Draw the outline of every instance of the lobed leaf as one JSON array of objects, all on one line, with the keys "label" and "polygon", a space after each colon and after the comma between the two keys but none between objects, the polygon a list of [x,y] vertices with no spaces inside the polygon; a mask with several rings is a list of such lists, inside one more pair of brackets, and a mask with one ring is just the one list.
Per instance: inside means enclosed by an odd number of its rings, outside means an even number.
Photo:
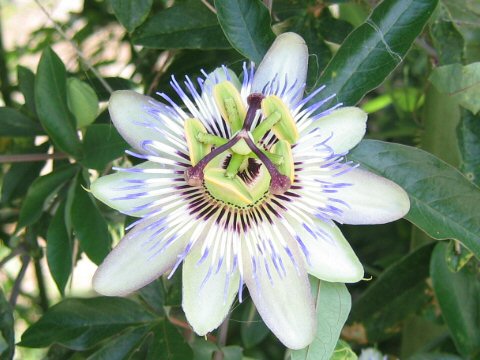
[{"label": "lobed leaf", "polygon": [[147,312],[138,304],[128,299],[115,297],[97,297],[86,299],[67,299],[51,307],[38,321],[32,325],[22,334],[20,346],[35,348],[44,347],[57,343],[75,350],[84,350],[113,335],[129,327],[144,324],[154,320],[153,315]]},{"label": "lobed leaf", "polygon": [[190,0],[178,3],[171,7],[156,13],[152,16],[132,33],[132,40],[134,44],[141,45],[151,48],[166,49],[228,49],[230,46],[219,25],[216,16],[200,1]]},{"label": "lobed leaf", "polygon": [[433,252],[430,265],[430,271],[434,290],[444,318],[457,349],[464,358],[475,359],[480,356],[480,283],[478,280],[478,267],[471,263],[465,266],[459,271],[454,273],[449,268],[446,259],[448,244],[444,243],[438,243]]},{"label": "lobed leaf", "polygon": [[49,225],[47,232],[47,249],[46,253],[48,265],[52,276],[61,294],[64,295],[64,290],[68,280],[72,271],[73,263],[72,255],[73,251],[73,247],[71,235],[67,229],[65,221],[65,201],[63,201],[57,209],[53,218]]},{"label": "lobed leaf", "polygon": [[[420,33],[436,6],[439,0],[384,0],[375,8],[367,20],[350,34],[345,40],[322,74],[317,80],[316,87],[326,84],[328,94],[336,94],[335,98],[325,104],[324,109],[338,103],[346,105],[354,105],[368,92],[381,84],[391,71],[400,63],[415,39]],[[326,96],[324,91],[312,100],[318,102]]]},{"label": "lobed leaf", "polygon": [[466,179],[459,171],[432,155],[422,150],[402,145],[370,140],[364,140],[348,155],[350,159],[383,176],[397,183],[407,192],[410,198],[411,208],[406,218],[435,239],[455,239],[459,241],[480,259],[480,234],[478,230],[480,226],[480,189]]},{"label": "lobed leaf", "polygon": [[402,258],[382,273],[354,303],[349,319],[350,326],[342,333],[347,340],[354,340],[360,343],[375,342],[383,340],[393,335],[401,329],[398,325],[405,320],[407,316],[417,311],[430,300],[426,293],[428,288],[426,281],[429,269],[428,265],[433,246],[433,244],[427,244]]},{"label": "lobed leaf", "polygon": [[42,213],[52,198],[56,195],[59,188],[74,177],[78,170],[77,166],[68,165],[58,169],[51,173],[40,177],[35,180],[29,188],[21,206],[17,228],[18,229],[28,226],[36,222],[40,218]]},{"label": "lobed leaf", "polygon": [[26,137],[40,135],[44,134],[43,130],[39,124],[35,122],[17,110],[12,108],[6,107],[0,107],[0,136],[22,137],[22,136]]},{"label": "lobed leaf", "polygon": [[47,47],[42,54],[38,67],[37,74],[35,80],[35,104],[39,119],[43,127],[55,145],[61,150],[77,158],[81,157],[81,144],[77,134],[75,120],[68,109],[66,96],[67,92],[66,87],[66,70],[64,65],[60,59],[53,50]]},{"label": "lobed leaf", "polygon": [[260,63],[268,49],[275,39],[275,36],[271,28],[271,20],[269,12],[265,5],[259,0],[252,0],[248,1],[240,0],[215,0],[215,6],[219,23],[225,35],[232,47],[244,56],[257,64]]},{"label": "lobed leaf", "polygon": [[312,291],[316,299],[317,332],[313,341],[308,347],[300,350],[292,351],[291,360],[330,360],[338,341],[341,331],[350,311],[351,305],[351,297],[345,285],[340,283],[331,283],[313,278],[311,277]]},{"label": "lobed leaf", "polygon": [[75,190],[71,213],[71,217],[74,232],[79,242],[81,248],[92,261],[96,264],[100,264],[106,256],[110,250],[112,239],[106,222],[96,205],[92,197],[82,185],[81,181],[78,181]]},{"label": "lobed leaf", "polygon": [[86,167],[98,170],[103,170],[109,162],[123,155],[125,150],[129,148],[129,146],[123,138],[119,134],[117,130],[112,125],[104,124],[94,124],[87,127],[83,143],[84,149],[84,157],[81,163]]},{"label": "lobed leaf", "polygon": [[149,13],[153,3],[153,0],[110,0],[110,3],[114,11],[115,15],[123,26],[127,29],[128,32],[131,32],[145,21]]}]

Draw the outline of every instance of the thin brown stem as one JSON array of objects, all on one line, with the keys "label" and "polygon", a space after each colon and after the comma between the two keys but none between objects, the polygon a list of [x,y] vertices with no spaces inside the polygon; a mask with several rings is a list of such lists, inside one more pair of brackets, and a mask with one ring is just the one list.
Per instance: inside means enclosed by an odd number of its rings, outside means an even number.
[{"label": "thin brown stem", "polygon": [[42,154],[33,153],[31,154],[20,154],[4,155],[0,155],[0,163],[6,163],[25,162],[29,162],[44,161],[52,159],[56,160],[61,159],[68,159],[68,155],[64,153]]},{"label": "thin brown stem", "polygon": [[51,16],[45,7],[41,4],[39,0],[34,0],[34,1],[40,9],[45,15],[52,23],[56,31],[73,47],[77,55],[82,62],[94,75],[99,81],[106,90],[111,94],[113,91],[112,87],[106,82],[100,74],[87,59],[87,58],[78,47],[74,42],[63,30]]},{"label": "thin brown stem", "polygon": [[12,307],[15,307],[21,288],[21,284],[24,278],[30,262],[30,256],[24,254],[21,258],[22,265],[13,285],[11,293],[9,302]]},{"label": "thin brown stem", "polygon": [[219,348],[215,353],[213,360],[222,360],[224,359],[224,355],[221,349],[226,345],[228,334],[229,320],[230,316],[228,315],[223,322],[219,329],[219,334],[217,344]]},{"label": "thin brown stem", "polygon": [[49,304],[49,302],[43,272],[43,270],[39,259],[35,259],[34,262],[35,271],[36,275],[39,294],[40,302],[40,306],[44,312],[48,310]]}]

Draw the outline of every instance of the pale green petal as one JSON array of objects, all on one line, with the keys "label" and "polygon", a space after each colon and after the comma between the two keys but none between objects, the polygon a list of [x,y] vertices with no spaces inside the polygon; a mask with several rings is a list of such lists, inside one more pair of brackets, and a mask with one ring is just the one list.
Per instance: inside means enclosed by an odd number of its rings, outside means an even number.
[{"label": "pale green petal", "polygon": [[216,273],[217,263],[215,263],[211,270],[211,274],[202,287],[202,283],[208,273],[211,262],[210,256],[200,265],[197,264],[201,256],[201,246],[196,246],[184,261],[182,274],[183,292],[182,306],[188,321],[198,335],[202,336],[217,328],[223,321],[227,315],[235,298],[239,285],[239,275],[237,270],[231,275],[228,284],[228,290],[225,292],[227,276],[225,262],[222,265],[218,273]]},{"label": "pale green petal", "polygon": [[[294,33],[288,32],[278,36],[259,65],[255,74],[252,86],[252,92],[261,92],[265,86],[277,76],[280,85],[279,89],[283,88],[286,80],[290,88],[296,81],[296,89],[300,88],[305,84],[308,67],[308,49],[305,42],[302,37]],[[304,94],[299,94],[295,100],[299,100]]]},{"label": "pale green petal", "polygon": [[161,244],[154,246],[161,238],[155,233],[159,228],[146,229],[144,228],[154,221],[147,223],[138,225],[126,235],[114,249],[110,253],[99,267],[96,272],[93,279],[93,287],[98,293],[108,296],[121,296],[126,295],[150,283],[164,273],[170,270],[176,262],[179,254],[183,251],[188,240],[188,236],[179,237],[161,252],[158,254]]},{"label": "pale green petal", "polygon": [[355,107],[344,107],[333,111],[333,112],[317,120],[308,127],[301,133],[306,134],[315,128],[318,128],[319,133],[324,135],[326,137],[332,136],[330,140],[326,143],[337,153],[343,153],[348,151],[359,143],[363,137],[366,130],[367,114],[359,108]]},{"label": "pale green petal", "polygon": [[[346,239],[336,225],[332,224],[328,224],[316,218],[312,218],[312,224],[307,224],[309,231],[301,224],[287,215],[287,218],[294,228],[299,238],[304,245],[308,252],[307,270],[312,275],[322,280],[333,282],[352,283],[357,282],[364,277],[364,270],[359,260]],[[311,233],[316,233],[316,237]]]},{"label": "pale green petal", "polygon": [[[141,216],[148,212],[148,210],[134,211],[134,207],[145,205],[152,201],[152,198],[120,199],[119,198],[128,194],[137,193],[143,190],[123,190],[127,186],[131,186],[131,184],[127,183],[127,180],[144,180],[156,177],[157,178],[161,177],[161,174],[149,174],[126,172],[122,172],[124,171],[101,177],[93,182],[90,189],[93,195],[99,200],[111,207],[125,214],[132,216]],[[159,164],[147,161],[132,168],[136,169],[159,168]]]},{"label": "pale green petal", "polygon": [[134,148],[139,151],[143,152],[142,145],[143,141],[148,140],[155,140],[162,141],[160,134],[150,128],[141,125],[141,123],[154,123],[159,120],[147,110],[152,108],[152,103],[154,103],[156,112],[164,110],[165,116],[170,114],[165,105],[149,97],[130,90],[120,90],[112,93],[109,102],[109,112],[113,123],[118,131],[127,142]]},{"label": "pale green petal", "polygon": [[354,169],[341,176],[341,181],[353,185],[342,188],[336,193],[334,197],[348,203],[348,208],[342,207],[343,213],[333,219],[341,223],[352,224],[381,224],[391,222],[404,217],[408,212],[410,207],[410,203],[408,195],[400,186],[389,180],[364,170],[360,169]]},{"label": "pale green petal", "polygon": [[[296,244],[291,244],[290,249],[298,265],[298,271],[293,265],[289,257],[280,249],[282,261],[287,274],[280,279],[270,256],[258,256],[257,261],[257,271],[256,278],[248,251],[244,251],[245,282],[257,309],[265,323],[284,345],[292,349],[299,349],[303,348],[312,342],[316,331],[316,319],[314,305],[304,261]],[[269,281],[269,277],[264,266],[264,258],[268,264],[274,285]]]}]

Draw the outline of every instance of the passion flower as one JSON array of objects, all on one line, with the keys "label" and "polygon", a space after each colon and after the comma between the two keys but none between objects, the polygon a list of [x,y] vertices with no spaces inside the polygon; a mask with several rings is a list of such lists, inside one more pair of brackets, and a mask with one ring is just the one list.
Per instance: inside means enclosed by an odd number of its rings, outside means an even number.
[{"label": "passion flower", "polygon": [[218,327],[225,318],[236,296],[242,301],[242,291],[245,285],[265,323],[286,346],[293,349],[303,348],[312,341],[316,330],[314,302],[310,290],[308,274],[329,282],[358,282],[364,275],[362,265],[335,223],[374,224],[389,222],[405,216],[409,208],[409,198],[400,187],[388,180],[368,172],[345,160],[345,156],[364,136],[367,115],[359,108],[335,106],[325,111],[319,110],[334,94],[319,102],[312,102],[324,88],[319,88],[304,97],[308,52],[302,37],[292,33],[285,33],[277,38],[256,71],[253,66],[244,65],[242,82],[225,66],[193,82],[188,76],[182,85],[172,77],[171,85],[183,104],[179,105],[166,94],[160,93],[165,104],[131,91],[117,91],[111,96],[109,108],[114,125],[135,150],[127,153],[147,161],[130,168],[120,168],[116,174],[101,177],[92,184],[91,190],[96,197],[113,208],[139,219],[130,226],[126,235],[100,266],[93,280],[94,289],[105,295],[125,295],[142,287],[163,274],[171,274],[182,264],[183,297],[182,306],[188,320],[196,334],[203,335]]}]

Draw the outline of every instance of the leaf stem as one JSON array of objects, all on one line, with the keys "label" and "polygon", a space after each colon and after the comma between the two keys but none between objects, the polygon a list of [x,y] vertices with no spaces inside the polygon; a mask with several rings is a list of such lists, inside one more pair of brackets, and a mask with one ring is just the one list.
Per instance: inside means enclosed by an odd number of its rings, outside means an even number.
[{"label": "leaf stem", "polygon": [[22,154],[4,155],[0,155],[0,164],[3,163],[29,162],[30,162],[51,160],[52,159],[56,160],[61,159],[68,159],[69,156],[67,154],[58,152],[59,153],[47,154],[40,154],[36,153],[28,154]]}]

